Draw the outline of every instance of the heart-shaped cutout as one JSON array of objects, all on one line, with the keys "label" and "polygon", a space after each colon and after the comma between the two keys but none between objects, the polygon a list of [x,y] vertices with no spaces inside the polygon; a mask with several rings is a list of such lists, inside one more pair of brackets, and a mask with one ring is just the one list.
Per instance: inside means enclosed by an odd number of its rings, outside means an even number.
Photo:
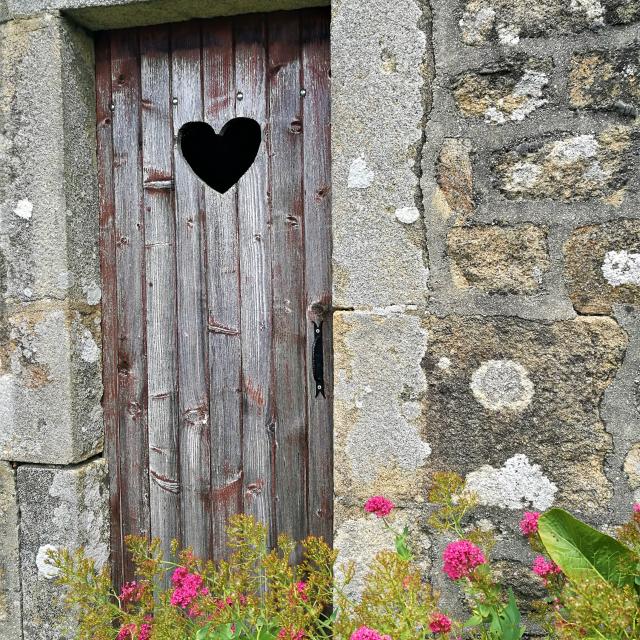
[{"label": "heart-shaped cutout", "polygon": [[209,124],[204,122],[187,122],[178,131],[178,142],[182,155],[196,175],[210,187],[220,193],[225,193],[244,175],[254,162],[262,140],[261,126],[251,118],[239,117],[228,121],[217,134]]}]

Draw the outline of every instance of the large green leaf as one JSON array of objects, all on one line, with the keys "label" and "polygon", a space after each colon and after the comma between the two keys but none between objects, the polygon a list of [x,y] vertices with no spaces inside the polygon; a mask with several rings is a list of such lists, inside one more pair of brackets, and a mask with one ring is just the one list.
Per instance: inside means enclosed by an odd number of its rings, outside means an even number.
[{"label": "large green leaf", "polygon": [[635,563],[635,557],[632,551],[615,539],[596,530],[560,509],[551,509],[539,518],[539,533],[548,555],[571,581],[579,581],[585,579],[602,579],[618,586],[634,584],[633,568]]}]

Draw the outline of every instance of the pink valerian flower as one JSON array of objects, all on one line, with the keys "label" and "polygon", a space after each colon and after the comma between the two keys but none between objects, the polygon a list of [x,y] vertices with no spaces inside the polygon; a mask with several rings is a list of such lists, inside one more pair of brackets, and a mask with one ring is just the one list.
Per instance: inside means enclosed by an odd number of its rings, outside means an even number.
[{"label": "pink valerian flower", "polygon": [[304,581],[300,581],[295,584],[295,591],[300,599],[304,601],[304,602],[308,601],[307,587],[307,583]]},{"label": "pink valerian flower", "polygon": [[151,631],[151,625],[147,623],[145,623],[141,625],[138,637],[138,640],[148,640],[150,639]]},{"label": "pink valerian flower", "polygon": [[208,595],[209,592],[207,588],[203,586],[203,579],[200,575],[189,573],[185,567],[178,567],[173,574],[171,580],[174,586],[174,590],[171,596],[171,605],[183,608],[187,608],[197,596],[201,596]]},{"label": "pink valerian flower", "polygon": [[538,521],[541,514],[538,512],[525,512],[522,519],[519,524],[520,529],[523,535],[528,536],[536,534],[538,531]]},{"label": "pink valerian flower", "polygon": [[533,572],[542,578],[547,582],[549,577],[555,575],[562,573],[561,569],[556,564],[542,556],[537,556],[534,561],[532,567]]},{"label": "pink valerian flower", "polygon": [[366,512],[374,514],[379,518],[388,516],[394,508],[395,506],[393,502],[381,496],[373,496],[366,501],[364,508]]},{"label": "pink valerian flower", "polygon": [[441,613],[436,613],[431,616],[429,624],[429,628],[432,633],[447,633],[451,630],[452,624],[451,620],[445,615]]},{"label": "pink valerian flower", "polygon": [[443,555],[444,564],[443,570],[451,580],[457,580],[468,576],[476,567],[486,563],[486,559],[480,548],[467,540],[461,540],[450,543],[445,549]]},{"label": "pink valerian flower", "polygon": [[635,503],[633,506],[633,513],[636,514],[640,514],[640,503]]},{"label": "pink valerian flower", "polygon": [[350,636],[350,640],[391,640],[391,637],[387,635],[381,635],[378,631],[369,628],[365,626],[363,626],[358,629]]},{"label": "pink valerian flower", "polygon": [[122,626],[118,634],[115,640],[134,640],[136,632],[137,632],[137,628],[136,624],[133,623]]},{"label": "pink valerian flower", "polygon": [[303,640],[306,636],[304,630],[297,630],[291,627],[287,627],[281,629],[278,635],[278,639],[295,640]]},{"label": "pink valerian flower", "polygon": [[119,598],[122,604],[126,604],[132,602],[138,602],[142,595],[142,590],[140,585],[135,581],[126,583],[122,586]]}]

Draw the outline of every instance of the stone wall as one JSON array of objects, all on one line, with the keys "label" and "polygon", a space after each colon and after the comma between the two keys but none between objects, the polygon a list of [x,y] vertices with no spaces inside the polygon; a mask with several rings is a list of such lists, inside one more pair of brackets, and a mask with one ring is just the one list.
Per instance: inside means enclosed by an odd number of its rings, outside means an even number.
[{"label": "stone wall", "polygon": [[[516,528],[522,509],[565,506],[600,526],[621,522],[640,493],[640,196],[639,192],[640,2],[631,0],[334,0],[332,25],[333,229],[334,249],[336,542],[343,558],[366,559],[393,542],[376,521],[362,516],[362,501],[380,492],[399,504],[398,519],[412,527],[423,566],[451,604],[457,595],[441,577],[439,557],[445,540],[429,528],[427,490],[434,470],[457,470],[481,496],[480,525],[495,530],[499,565],[519,596],[540,593],[525,567],[530,558]],[[7,640],[54,640],[71,636],[55,622],[52,576],[42,559],[50,545],[83,544],[102,562],[108,553],[107,471],[102,458],[100,296],[94,139],[93,60],[91,30],[259,10],[312,6],[325,0],[0,0],[0,635]]]},{"label": "stone wall", "polygon": [[622,522],[640,495],[639,347],[640,343],[640,126],[639,3],[598,0],[407,0],[364,3],[334,1],[334,242],[336,314],[336,457],[337,543],[344,557],[364,558],[362,536],[375,550],[391,543],[386,534],[361,512],[363,499],[381,492],[401,506],[400,520],[411,524],[435,583],[451,604],[457,595],[440,576],[443,537],[428,527],[427,487],[435,470],[457,470],[481,498],[478,517],[466,523],[493,529],[498,542],[495,555],[506,578],[520,596],[540,595],[540,585],[525,568],[533,559],[516,526],[523,510],[563,506],[600,526]]}]

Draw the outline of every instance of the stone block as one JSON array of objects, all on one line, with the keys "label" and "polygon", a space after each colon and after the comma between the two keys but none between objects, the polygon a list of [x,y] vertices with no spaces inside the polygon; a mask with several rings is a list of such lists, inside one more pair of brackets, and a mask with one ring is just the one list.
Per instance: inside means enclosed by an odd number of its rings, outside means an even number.
[{"label": "stone block", "polygon": [[4,640],[22,640],[20,580],[18,542],[18,529],[19,517],[15,486],[15,472],[8,463],[0,462],[0,636]]},{"label": "stone block", "polygon": [[479,318],[450,316],[445,318],[431,317],[426,324],[429,345],[423,364],[428,385],[423,404],[423,419],[433,451],[429,466],[455,470],[467,476],[467,486],[477,491],[483,504],[519,511],[525,508],[543,510],[555,504],[585,512],[597,512],[612,495],[612,488],[605,474],[605,459],[612,449],[612,442],[600,415],[600,404],[622,361],[627,344],[627,335],[612,318],[590,318],[544,323],[504,317]]},{"label": "stone block", "polygon": [[508,294],[522,294],[533,293],[541,288],[543,277],[550,267],[545,229],[528,224],[509,227],[483,225],[452,228],[447,237],[447,250],[451,263],[452,276],[455,285],[461,288],[475,288],[486,292]]},{"label": "stone block", "polygon": [[633,445],[625,459],[624,466],[624,470],[627,476],[630,488],[634,490],[640,489],[640,443]]},{"label": "stone block", "polygon": [[635,117],[640,109],[640,47],[636,45],[632,47],[613,51],[593,51],[577,53],[572,56],[569,80],[569,95],[571,104],[574,108],[600,110],[615,110],[624,115]]},{"label": "stone block", "polygon": [[73,617],[61,604],[61,588],[55,583],[56,570],[46,563],[46,553],[52,548],[84,549],[101,567],[109,558],[109,518],[106,461],[98,459],[79,466],[64,468],[52,468],[24,465],[18,468],[17,479],[18,499],[21,513],[20,534],[20,564],[23,588],[23,626],[24,640],[65,640],[73,638]]},{"label": "stone block", "polygon": [[339,0],[333,4],[332,29],[332,207],[334,278],[334,304],[339,307],[382,307],[398,304],[421,304],[425,301],[428,272],[424,260],[424,236],[421,232],[419,169],[423,146],[422,127],[429,103],[428,16],[420,0],[401,0],[391,3],[381,0],[364,3]]},{"label": "stone block", "polygon": [[426,380],[420,364],[427,342],[427,336],[418,317],[404,313],[398,309],[387,313],[341,312],[336,314],[334,324],[335,364],[335,489],[337,495],[363,500],[375,494],[382,494],[394,499],[412,498],[422,492],[423,467],[430,453],[430,446],[424,439],[421,401],[426,389]]},{"label": "stone block", "polygon": [[466,0],[460,25],[463,43],[470,45],[481,45],[494,41],[504,45],[515,45],[523,38],[546,37],[576,33],[591,29],[600,29],[607,25],[629,24],[640,20],[640,0],[529,0],[525,2],[515,2],[511,0]]},{"label": "stone block", "polygon": [[449,218],[452,214],[456,214],[456,219],[459,224],[469,218],[475,210],[474,182],[472,160],[472,149],[471,142],[464,138],[445,138],[440,149],[436,165],[436,176],[437,188],[433,198],[435,207],[445,219]]},{"label": "stone block", "polygon": [[99,316],[94,314],[85,315],[57,303],[34,303],[21,308],[7,319],[8,341],[0,345],[0,459],[49,464],[66,464],[82,460],[101,450],[103,437],[102,413],[100,404],[102,396]]},{"label": "stone block", "polygon": [[96,304],[95,290],[99,291],[98,214],[95,151],[95,91],[93,83],[94,63],[90,38],[66,21],[51,15],[12,21],[0,26],[0,121],[2,128],[0,139],[0,249],[6,265],[6,298],[24,303],[46,298],[72,298],[79,304]]},{"label": "stone block", "polygon": [[596,197],[617,206],[623,201],[629,179],[633,170],[634,153],[637,149],[637,133],[629,127],[615,126],[596,134],[590,133],[580,134],[562,133],[521,143],[511,148],[495,152],[492,164],[496,185],[508,200],[532,200],[547,199],[565,202],[581,201]]},{"label": "stone block", "polygon": [[489,64],[479,69],[471,70],[459,75],[454,82],[453,92],[456,103],[463,116],[483,119],[490,124],[499,125],[504,123],[521,121],[548,102],[548,89],[553,65],[550,58],[531,58],[508,60]]},{"label": "stone block", "polygon": [[620,220],[600,225],[590,225],[576,229],[564,246],[565,262],[569,293],[575,308],[578,312],[586,314],[610,314],[614,303],[640,305],[640,220]]}]

